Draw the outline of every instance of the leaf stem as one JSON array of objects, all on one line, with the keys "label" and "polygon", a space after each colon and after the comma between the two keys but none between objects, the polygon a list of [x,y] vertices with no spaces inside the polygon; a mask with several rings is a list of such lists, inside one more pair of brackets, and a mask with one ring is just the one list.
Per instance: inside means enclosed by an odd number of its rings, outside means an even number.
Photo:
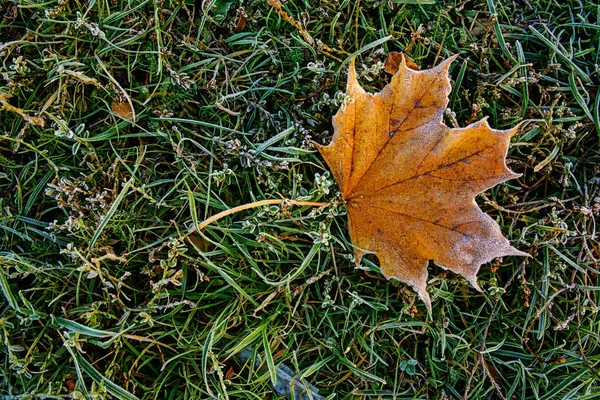
[{"label": "leaf stem", "polygon": [[208,218],[200,223],[196,226],[192,226],[189,230],[189,234],[203,229],[208,225],[226,216],[248,209],[274,204],[284,204],[306,206],[323,207],[332,203],[306,201],[283,199],[268,199],[245,204],[223,211]]}]

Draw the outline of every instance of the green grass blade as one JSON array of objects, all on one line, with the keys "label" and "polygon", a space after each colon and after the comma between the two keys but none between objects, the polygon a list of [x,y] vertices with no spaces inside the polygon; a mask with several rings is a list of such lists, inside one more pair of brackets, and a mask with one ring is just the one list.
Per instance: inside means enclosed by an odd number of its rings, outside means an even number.
[{"label": "green grass blade", "polygon": [[454,85],[453,85],[449,103],[451,109],[454,109],[456,99],[459,94],[460,88],[463,81],[468,64],[468,60],[464,60],[462,63]]},{"label": "green grass blade", "polygon": [[61,327],[69,330],[73,332],[88,336],[100,338],[106,338],[113,337],[117,335],[116,333],[97,329],[86,326],[82,324],[59,317],[52,315],[51,318],[53,323]]},{"label": "green grass blade", "polygon": [[594,118],[589,108],[586,100],[584,99],[579,90],[574,73],[570,73],[569,76],[569,85],[572,91],[574,97],[576,101],[580,106],[589,120],[593,122]]},{"label": "green grass blade", "polygon": [[547,46],[564,62],[586,83],[591,83],[590,77],[582,70],[566,55],[551,41],[548,39],[534,27],[530,26],[529,28],[534,35],[542,42]]},{"label": "green grass blade", "polygon": [[106,388],[109,393],[115,397],[120,400],[139,400],[139,398],[121,387],[117,385],[110,380],[105,377],[97,370],[77,351],[73,351],[72,353],[76,362],[80,367],[92,380],[98,384],[103,384]]},{"label": "green grass blade", "polygon": [[498,19],[499,17],[495,7],[494,0],[486,0],[493,25],[493,29],[497,39],[500,47],[504,55],[510,60],[514,63],[518,63],[517,62],[507,46],[502,29],[501,28]]},{"label": "green grass blade", "polygon": [[374,41],[362,47],[348,56],[344,61],[338,68],[338,72],[348,63],[355,57],[371,49],[381,45],[393,38],[391,37],[393,36],[389,35]]},{"label": "green grass blade", "polygon": [[89,250],[93,248],[96,242],[111,219],[116,212],[121,203],[124,199],[129,193],[129,190],[133,184],[135,180],[135,175],[142,160],[143,160],[145,152],[139,155],[139,156],[134,169],[130,178],[123,186],[119,194],[112,204],[110,208],[96,229],[92,237],[89,242],[88,246]]},{"label": "green grass blade", "polygon": [[[272,386],[277,385],[277,369],[274,362],[272,353],[269,345],[267,333],[267,329],[262,329],[262,341],[265,354],[265,358],[266,360]],[[267,326],[265,323],[265,328]]]},{"label": "green grass blade", "polygon": [[595,123],[596,132],[600,140],[600,89],[596,92],[593,119],[594,125]]},{"label": "green grass blade", "polygon": [[0,256],[0,288],[9,306],[13,309],[20,313],[22,312],[20,307],[16,299],[13,294],[5,274],[4,268],[5,264]]}]

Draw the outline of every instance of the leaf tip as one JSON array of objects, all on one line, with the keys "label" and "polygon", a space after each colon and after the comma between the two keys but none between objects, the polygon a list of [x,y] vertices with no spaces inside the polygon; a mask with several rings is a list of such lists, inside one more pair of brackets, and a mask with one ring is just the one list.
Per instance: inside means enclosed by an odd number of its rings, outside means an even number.
[{"label": "leaf tip", "polygon": [[[470,284],[478,291],[481,292],[483,291],[481,287],[479,285],[477,281],[477,272],[479,271],[475,271],[475,273],[468,275],[465,276],[465,277]],[[478,267],[477,270],[479,269]]]},{"label": "leaf tip", "polygon": [[507,256],[521,256],[529,258],[533,257],[529,254],[519,250],[512,246],[509,246],[505,254]]},{"label": "leaf tip", "polygon": [[528,121],[521,121],[514,127],[506,131],[509,136],[509,137],[513,137]]},{"label": "leaf tip", "polygon": [[430,297],[426,290],[423,292],[417,290],[417,292],[422,301],[423,301],[430,316],[432,315],[432,306],[431,302]]},{"label": "leaf tip", "polygon": [[425,305],[430,316],[432,313],[432,306],[430,297],[427,291],[427,269],[425,269],[423,275],[422,273],[420,277],[416,276],[416,280],[410,279],[412,280],[399,279],[409,285],[413,288],[413,289],[418,295]]},{"label": "leaf tip", "polygon": [[355,62],[356,58],[354,57],[353,57],[350,62],[348,73],[347,90],[349,92],[351,88],[355,86],[359,86],[356,73]]},{"label": "leaf tip", "polygon": [[437,68],[439,68],[448,71],[449,68],[452,63],[458,58],[458,54],[456,54],[444,60],[439,64]]},{"label": "leaf tip", "polygon": [[478,126],[482,125],[485,126],[487,128],[491,128],[488,121],[489,120],[489,116],[485,115],[487,116],[484,116],[478,121],[473,124]]},{"label": "leaf tip", "polygon": [[311,140],[310,143],[311,144],[321,153],[323,153],[323,148],[327,146],[323,145],[322,145],[313,140]]},{"label": "leaf tip", "polygon": [[444,63],[446,62],[450,64],[456,60],[458,58],[459,54],[456,54],[451,56],[445,60],[444,59]]},{"label": "leaf tip", "polygon": [[374,254],[373,252],[369,252],[358,248],[359,247],[355,247],[354,249],[355,257],[354,259],[356,267],[360,267],[360,264],[364,255],[369,254]]}]

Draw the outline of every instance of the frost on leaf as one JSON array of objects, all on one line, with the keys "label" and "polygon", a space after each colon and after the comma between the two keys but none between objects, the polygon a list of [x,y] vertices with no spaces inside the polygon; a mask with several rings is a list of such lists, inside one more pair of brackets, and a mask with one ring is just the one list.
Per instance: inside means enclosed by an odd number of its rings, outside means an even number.
[{"label": "frost on leaf", "polygon": [[330,145],[318,147],[339,185],[347,207],[351,239],[354,246],[357,266],[365,253],[375,253],[387,278],[395,278],[412,286],[431,311],[431,303],[426,289],[428,260],[465,277],[479,291],[476,276],[480,266],[496,257],[525,254],[512,247],[502,235],[499,226],[477,206],[474,196],[500,183],[519,176],[508,169],[505,160],[510,139],[518,128],[502,131],[491,129],[485,119],[460,129],[451,129],[442,122],[451,88],[447,71],[454,57],[432,69],[421,71],[411,69],[403,57],[390,83],[377,94],[369,94],[358,83],[353,61],[350,67],[347,86],[348,101],[333,118],[334,135]]}]

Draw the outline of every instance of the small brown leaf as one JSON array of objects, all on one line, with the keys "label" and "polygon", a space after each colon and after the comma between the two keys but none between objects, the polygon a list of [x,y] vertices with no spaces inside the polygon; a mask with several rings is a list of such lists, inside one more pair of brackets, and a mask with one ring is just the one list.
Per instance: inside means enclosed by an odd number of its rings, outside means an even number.
[{"label": "small brown leaf", "polygon": [[226,373],[225,378],[225,379],[230,380],[235,376],[235,368],[234,370],[233,366],[230,366]]},{"label": "small brown leaf", "polygon": [[398,70],[386,87],[377,94],[369,94],[358,84],[353,61],[349,70],[347,94],[352,100],[346,103],[333,118],[334,136],[329,146],[317,146],[326,161],[339,185],[347,207],[351,240],[354,246],[357,266],[365,253],[373,253],[378,257],[383,273],[389,278],[395,278],[412,286],[431,311],[430,299],[427,290],[427,266],[430,259],[442,266],[463,276],[479,291],[476,276],[481,265],[497,257],[526,254],[512,247],[504,237],[495,221],[480,210],[475,201],[476,195],[502,182],[519,176],[508,169],[505,160],[510,140],[517,128],[504,131],[491,129],[485,119],[461,129],[451,129],[442,122],[451,89],[447,72],[454,56],[431,70],[415,71],[409,67],[406,58],[402,57]]},{"label": "small brown leaf", "polygon": [[235,31],[238,32],[242,30],[245,27],[247,20],[246,16],[244,14],[240,14],[238,20],[237,25],[236,23]]},{"label": "small brown leaf", "polygon": [[65,382],[66,387],[67,389],[67,393],[72,393],[74,390],[76,385],[74,380],[72,379],[67,379]]},{"label": "small brown leaf", "polygon": [[385,70],[388,74],[395,75],[398,71],[404,57],[407,67],[416,71],[420,70],[420,69],[413,60],[409,57],[401,53],[395,52],[390,52],[385,62]]},{"label": "small brown leaf", "polygon": [[131,106],[128,101],[123,101],[119,102],[113,101],[111,104],[111,110],[116,114],[122,118],[128,120],[132,120],[133,118],[133,111]]}]

